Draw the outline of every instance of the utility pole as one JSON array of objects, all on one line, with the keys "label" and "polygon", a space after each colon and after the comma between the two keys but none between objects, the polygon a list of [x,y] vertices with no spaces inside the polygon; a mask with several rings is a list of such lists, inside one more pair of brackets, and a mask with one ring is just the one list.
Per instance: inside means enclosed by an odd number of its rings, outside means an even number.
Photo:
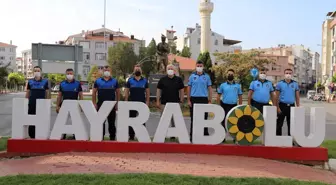
[{"label": "utility pole", "polygon": [[106,0],[104,0],[104,22],[103,26],[104,30],[104,47],[105,59],[107,63],[107,54],[106,39]]}]

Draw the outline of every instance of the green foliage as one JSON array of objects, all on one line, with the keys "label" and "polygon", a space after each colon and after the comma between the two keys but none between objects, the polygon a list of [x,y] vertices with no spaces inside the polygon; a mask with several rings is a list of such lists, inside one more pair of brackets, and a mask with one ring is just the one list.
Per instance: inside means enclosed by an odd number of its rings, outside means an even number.
[{"label": "green foliage", "polygon": [[8,72],[8,67],[10,64],[7,65],[2,67],[0,67],[0,87],[2,87],[2,89],[5,85],[7,80],[6,77],[7,77],[9,73]]},{"label": "green foliage", "polygon": [[250,51],[252,52],[244,53],[217,53],[213,54],[216,56],[217,61],[222,61],[222,64],[214,66],[212,68],[215,73],[215,77],[220,77],[225,80],[226,78],[228,68],[229,69],[233,69],[235,72],[236,78],[238,78],[239,79],[243,89],[247,89],[249,85],[250,77],[248,77],[250,74],[250,70],[255,67],[259,69],[266,66],[268,64],[274,62],[268,58],[262,57],[262,52],[256,51]]},{"label": "green foliage", "polygon": [[314,84],[314,88],[319,88],[317,89],[323,88],[323,86],[321,81],[318,81],[318,82]]},{"label": "green foliage", "polygon": [[336,83],[336,74],[334,74],[332,78],[332,82],[335,83]]},{"label": "green foliage", "polygon": [[192,54],[190,51],[190,48],[186,46],[184,46],[181,52],[180,54],[179,52],[179,56],[186,57],[186,58],[190,58]]},{"label": "green foliage", "polygon": [[141,67],[144,75],[148,77],[148,75],[152,72],[153,74],[156,70],[156,58],[155,58],[157,50],[156,43],[157,42],[153,39],[152,39],[148,46],[140,48],[139,57],[139,61],[143,60]]},{"label": "green foliage", "polygon": [[8,80],[11,84],[22,85],[25,83],[25,78],[23,74],[21,73],[13,72],[8,75]]},{"label": "green foliage", "polygon": [[206,52],[202,53],[200,53],[197,60],[200,61],[202,61],[204,64],[204,71],[209,74],[210,77],[213,84],[216,84],[217,83],[215,78],[215,74],[212,69],[212,62],[210,54],[207,50]]},{"label": "green foliage", "polygon": [[95,64],[94,66],[92,66],[88,74],[87,80],[89,84],[89,85],[94,83],[95,79],[93,75],[93,74],[98,72],[98,68]]},{"label": "green foliage", "polygon": [[124,79],[123,76],[119,76],[118,78],[117,76],[118,85],[120,88],[123,87],[125,87],[126,83],[125,77]]},{"label": "green foliage", "polygon": [[51,86],[53,86],[60,83],[61,82],[66,79],[66,78],[65,74],[49,73],[48,72],[47,77],[51,84]]},{"label": "green foliage", "polygon": [[126,74],[129,74],[133,72],[134,65],[136,64],[138,58],[134,52],[132,43],[126,43],[119,42],[117,45],[108,49],[108,64],[111,66],[113,75],[116,76],[126,76]]}]

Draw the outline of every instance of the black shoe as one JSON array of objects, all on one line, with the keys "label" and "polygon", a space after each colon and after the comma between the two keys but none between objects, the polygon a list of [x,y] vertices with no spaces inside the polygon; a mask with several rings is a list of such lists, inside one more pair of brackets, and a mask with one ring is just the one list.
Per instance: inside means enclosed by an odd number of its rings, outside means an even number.
[{"label": "black shoe", "polygon": [[115,140],[115,136],[113,137],[114,136],[110,136],[110,140],[113,141]]},{"label": "black shoe", "polygon": [[172,141],[175,141],[177,139],[174,137],[170,137],[171,142]]},{"label": "black shoe", "polygon": [[135,137],[133,135],[132,138],[131,136],[129,140],[134,141],[135,141]]},{"label": "black shoe", "polygon": [[225,143],[226,141],[226,139],[224,139],[222,143]]}]

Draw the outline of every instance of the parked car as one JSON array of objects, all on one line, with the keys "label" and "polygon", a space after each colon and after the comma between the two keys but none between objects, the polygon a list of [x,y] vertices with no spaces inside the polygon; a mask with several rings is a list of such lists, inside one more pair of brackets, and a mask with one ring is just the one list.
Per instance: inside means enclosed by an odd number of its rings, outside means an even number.
[{"label": "parked car", "polygon": [[51,87],[51,91],[54,92],[58,92],[59,90],[59,85],[55,85],[52,89]]},{"label": "parked car", "polygon": [[313,99],[314,95],[315,97],[316,92],[313,90],[309,90],[307,93],[307,99]]}]

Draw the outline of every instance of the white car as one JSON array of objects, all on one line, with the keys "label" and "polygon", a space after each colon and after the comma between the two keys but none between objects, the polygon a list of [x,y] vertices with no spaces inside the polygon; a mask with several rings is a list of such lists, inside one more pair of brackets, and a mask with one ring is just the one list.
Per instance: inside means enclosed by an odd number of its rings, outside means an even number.
[{"label": "white car", "polygon": [[315,97],[316,91],[312,90],[308,90],[307,95],[307,99],[313,99],[314,95]]}]

